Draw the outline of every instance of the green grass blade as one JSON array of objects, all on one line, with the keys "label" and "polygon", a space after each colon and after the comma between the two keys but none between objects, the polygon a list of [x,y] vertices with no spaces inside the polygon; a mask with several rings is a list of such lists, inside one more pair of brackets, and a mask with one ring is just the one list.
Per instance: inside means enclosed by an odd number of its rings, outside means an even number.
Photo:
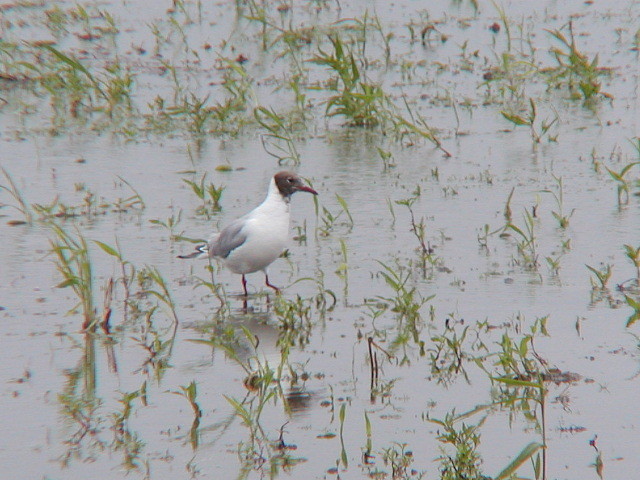
[{"label": "green grass blade", "polygon": [[519,115],[509,113],[505,111],[501,111],[502,116],[509,121],[515,124],[520,126],[523,125],[529,125],[530,123],[521,116]]},{"label": "green grass blade", "polygon": [[343,197],[339,196],[341,195],[336,194],[336,198],[338,202],[341,206],[348,217],[351,224],[354,224],[354,221],[347,204]]},{"label": "green grass blade", "polygon": [[492,377],[492,380],[500,382],[505,384],[509,386],[518,387],[525,387],[536,388],[540,389],[544,388],[541,383],[522,380],[515,379],[506,377]]},{"label": "green grass blade", "polygon": [[58,59],[64,63],[68,65],[73,69],[78,71],[84,74],[89,80],[102,97],[107,98],[106,94],[103,92],[94,76],[90,73],[88,69],[78,61],[66,55],[50,45],[45,44],[40,46],[52,54]]},{"label": "green grass blade", "polygon": [[75,70],[77,70],[85,74],[89,78],[93,81],[93,77],[89,71],[79,62],[64,54],[55,48],[50,45],[45,44],[40,47],[47,50],[60,60],[70,66]]},{"label": "green grass blade", "polygon": [[112,247],[100,241],[94,239],[94,243],[98,245],[104,252],[119,259],[121,259],[120,254]]},{"label": "green grass blade", "polygon": [[536,442],[532,442],[525,447],[495,478],[494,480],[503,480],[510,477],[528,460],[541,448],[543,448],[542,444]]}]

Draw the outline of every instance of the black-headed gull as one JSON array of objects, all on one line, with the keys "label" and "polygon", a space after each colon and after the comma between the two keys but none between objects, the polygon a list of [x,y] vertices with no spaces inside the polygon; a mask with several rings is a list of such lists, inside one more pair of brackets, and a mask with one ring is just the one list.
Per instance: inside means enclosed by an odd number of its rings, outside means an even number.
[{"label": "black-headed gull", "polygon": [[247,293],[246,274],[263,271],[265,275],[265,285],[279,292],[278,288],[269,282],[267,267],[277,259],[284,250],[289,234],[290,210],[289,205],[292,194],[300,191],[318,194],[314,189],[304,184],[299,176],[289,171],[282,171],[275,174],[271,180],[265,200],[252,211],[229,224],[221,231],[212,235],[206,244],[199,245],[193,253],[178,257],[187,259],[207,256],[219,258],[228,269],[234,273],[242,275],[242,283],[245,297]]}]

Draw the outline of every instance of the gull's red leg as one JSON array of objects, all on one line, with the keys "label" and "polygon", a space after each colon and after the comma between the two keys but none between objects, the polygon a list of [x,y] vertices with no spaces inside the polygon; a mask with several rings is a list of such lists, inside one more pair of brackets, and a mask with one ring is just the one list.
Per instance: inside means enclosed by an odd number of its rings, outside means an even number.
[{"label": "gull's red leg", "polygon": [[242,276],[242,283],[245,297],[248,296],[247,286],[247,282],[244,273]]},{"label": "gull's red leg", "polygon": [[281,290],[277,287],[273,285],[269,282],[268,274],[265,273],[265,284],[269,287],[275,290],[276,293],[279,294],[281,293]]}]

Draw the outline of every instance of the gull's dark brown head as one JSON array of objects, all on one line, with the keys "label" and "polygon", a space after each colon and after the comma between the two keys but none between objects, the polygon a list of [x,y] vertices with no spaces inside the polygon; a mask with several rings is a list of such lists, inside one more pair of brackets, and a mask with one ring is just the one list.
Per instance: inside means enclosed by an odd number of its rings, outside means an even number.
[{"label": "gull's dark brown head", "polygon": [[274,181],[280,193],[284,198],[288,198],[296,192],[301,191],[310,193],[317,195],[318,193],[312,188],[306,185],[299,176],[292,172],[286,171],[281,171],[274,175]]}]

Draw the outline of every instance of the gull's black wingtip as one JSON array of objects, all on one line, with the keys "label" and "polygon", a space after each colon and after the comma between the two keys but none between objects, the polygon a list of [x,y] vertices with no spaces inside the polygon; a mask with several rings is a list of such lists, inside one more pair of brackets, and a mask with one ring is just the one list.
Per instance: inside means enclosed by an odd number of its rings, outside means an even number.
[{"label": "gull's black wingtip", "polygon": [[202,254],[202,252],[198,251],[196,251],[192,253],[187,255],[178,255],[177,258],[184,259],[191,259],[196,257]]},{"label": "gull's black wingtip", "polygon": [[185,255],[178,255],[177,258],[184,259],[190,259],[199,257],[208,254],[208,248],[207,244],[202,244],[204,245],[199,245],[192,253]]}]

